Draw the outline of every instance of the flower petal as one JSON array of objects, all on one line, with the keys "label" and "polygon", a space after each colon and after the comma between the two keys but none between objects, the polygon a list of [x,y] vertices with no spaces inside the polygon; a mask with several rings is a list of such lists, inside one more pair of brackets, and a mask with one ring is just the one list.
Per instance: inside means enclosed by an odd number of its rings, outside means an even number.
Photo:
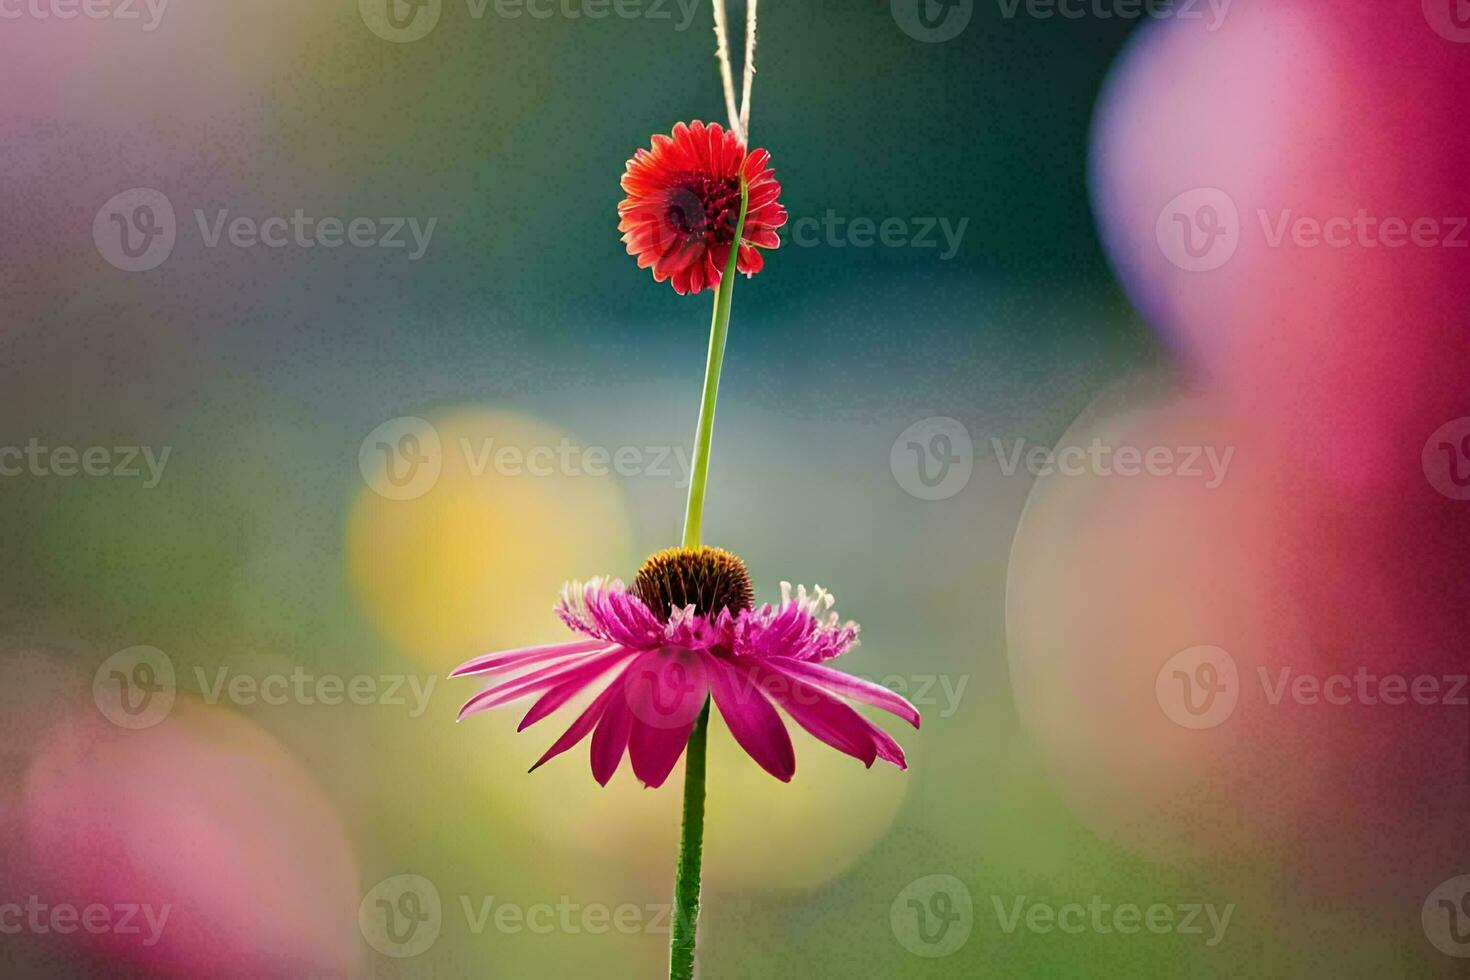
[{"label": "flower petal", "polygon": [[647,726],[658,729],[678,729],[693,723],[702,709],[709,693],[706,663],[692,650],[665,648],[646,652],[633,661],[625,673],[625,692],[629,707],[636,718]]},{"label": "flower petal", "polygon": [[660,622],[637,597],[627,592],[623,581],[595,578],[585,584],[574,581],[563,586],[561,598],[556,607],[557,614],[570,629],[633,649],[645,649],[657,645],[662,631]]},{"label": "flower petal", "polygon": [[615,646],[604,653],[583,657],[571,663],[559,663],[524,676],[492,686],[476,695],[463,705],[458,715],[458,720],[550,688],[579,677],[585,687],[614,664],[631,658],[636,652]]},{"label": "flower petal", "polygon": [[589,679],[579,673],[574,673],[565,680],[545,691],[523,718],[517,728],[517,732],[523,731],[559,708],[589,686],[595,678]]},{"label": "flower petal", "polygon": [[657,728],[635,718],[629,740],[629,754],[635,776],[648,788],[657,788],[662,786],[683,753],[694,725],[694,721],[677,728]]},{"label": "flower petal", "polygon": [[883,686],[818,664],[781,657],[772,657],[763,661],[767,666],[808,681],[830,693],[878,707],[906,720],[917,729],[920,725],[920,715],[917,709],[903,697]]},{"label": "flower petal", "polygon": [[625,674],[608,689],[611,693],[602,716],[593,735],[591,746],[591,766],[594,777],[600,785],[605,786],[617,769],[628,742],[634,717],[628,707],[625,692]]},{"label": "flower petal", "polygon": [[710,693],[706,667],[700,656],[689,650],[663,649],[642,654],[625,673],[624,693],[635,719],[629,739],[629,754],[635,774],[649,788],[661,786],[682,754],[693,726]]},{"label": "flower petal", "polygon": [[601,719],[609,701],[620,688],[619,681],[615,680],[612,685],[602,692],[582,713],[563,734],[538,760],[528,771],[533,772],[551,759],[569,750],[581,741]]},{"label": "flower petal", "polygon": [[746,682],[742,674],[716,655],[704,653],[710,685],[715,703],[736,741],[765,770],[782,781],[790,781],[795,771],[794,750],[784,724],[775,709],[755,685]]},{"label": "flower petal", "polygon": [[[779,203],[780,185],[769,165],[770,155],[764,148],[748,152],[736,134],[717,123],[696,122],[675,124],[670,136],[654,135],[649,148],[635,150],[620,181],[626,196],[616,207],[622,241],[640,269],[650,269],[656,282],[666,282],[681,295],[715,288],[721,280],[735,222],[738,186],[743,179],[749,191],[744,242],[753,247],[774,248],[780,243],[774,232],[787,218]],[[744,257],[739,268],[748,275],[760,270],[761,263]]]},{"label": "flower petal", "polygon": [[747,665],[736,664],[780,707],[810,734],[829,745],[864,762],[870,768],[878,755],[878,749],[868,729],[872,726],[853,709],[833,696],[797,677],[772,670],[759,663]]},{"label": "flower petal", "polygon": [[874,742],[878,757],[893,764],[902,770],[907,770],[906,757],[901,747],[886,731],[867,719],[859,716],[859,720],[864,724],[868,733]]},{"label": "flower petal", "polygon": [[749,276],[754,274],[762,269],[764,264],[763,257],[758,249],[748,244],[742,244],[739,251],[738,262],[738,271]]},{"label": "flower petal", "polygon": [[448,676],[455,677],[488,673],[500,670],[513,669],[544,661],[593,651],[608,645],[606,640],[592,639],[528,647],[502,651],[475,658],[455,668]]}]

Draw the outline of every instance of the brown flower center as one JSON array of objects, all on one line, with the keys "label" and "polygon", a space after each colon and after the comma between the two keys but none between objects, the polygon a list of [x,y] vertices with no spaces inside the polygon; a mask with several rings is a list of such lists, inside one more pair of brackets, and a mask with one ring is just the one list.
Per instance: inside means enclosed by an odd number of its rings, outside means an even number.
[{"label": "brown flower center", "polygon": [[662,550],[649,557],[637,573],[633,585],[633,593],[664,621],[668,619],[671,607],[681,608],[693,604],[696,612],[705,615],[716,615],[721,609],[728,609],[732,615],[753,606],[753,588],[747,568],[739,557],[723,549],[701,546],[693,548],[678,547]]}]

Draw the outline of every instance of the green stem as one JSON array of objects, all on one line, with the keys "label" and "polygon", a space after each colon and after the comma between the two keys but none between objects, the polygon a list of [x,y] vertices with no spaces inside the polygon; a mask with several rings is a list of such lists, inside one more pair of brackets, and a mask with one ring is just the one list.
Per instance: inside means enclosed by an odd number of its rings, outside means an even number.
[{"label": "green stem", "polygon": [[734,280],[737,274],[737,259],[748,203],[748,187],[741,179],[741,205],[730,253],[715,296],[702,399],[695,437],[693,462],[682,543],[684,547],[698,547],[701,541],[702,517],[711,451],[714,417],[728,329]]},{"label": "green stem", "polygon": [[670,955],[670,980],[691,980],[693,972],[700,895],[705,795],[706,748],[710,704],[707,700],[691,732],[686,752],[685,789],[683,804],[683,826],[675,884],[675,914],[673,919]]},{"label": "green stem", "polygon": [[[675,908],[672,926],[669,973],[671,980],[690,980],[693,976],[701,882],[705,795],[706,750],[710,704],[707,698],[687,742],[681,837],[675,883]],[[741,180],[741,203],[729,257],[716,292],[701,406],[696,431],[692,471],[682,545],[691,549],[701,544],[702,515],[707,484],[715,410],[730,314],[733,286],[737,271],[738,254],[748,206],[748,186]]]}]

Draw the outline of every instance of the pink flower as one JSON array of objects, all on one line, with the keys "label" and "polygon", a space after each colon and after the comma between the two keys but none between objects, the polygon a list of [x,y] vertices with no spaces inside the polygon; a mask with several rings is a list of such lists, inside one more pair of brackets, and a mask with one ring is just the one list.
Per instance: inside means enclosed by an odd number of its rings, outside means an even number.
[{"label": "pink flower", "polygon": [[627,751],[635,774],[647,787],[660,787],[681,757],[693,726],[710,694],[736,740],[757,763],[778,779],[789,781],[796,771],[793,746],[777,706],[816,738],[870,766],[879,758],[906,769],[904,752],[891,737],[840,699],[846,698],[882,708],[918,727],[921,716],[911,703],[886,688],[822,665],[857,644],[858,625],[837,620],[832,595],[819,587],[811,593],[783,582],[781,604],[752,608],[750,581],[742,561],[730,553],[708,547],[669,549],[648,559],[630,591],[618,579],[568,583],[556,609],[563,622],[588,639],[488,654],[461,665],[451,675],[506,675],[463,705],[460,718],[537,694],[518,731],[544,718],[607,676],[611,680],[533,767],[531,771],[590,736],[593,778],[605,786]]}]

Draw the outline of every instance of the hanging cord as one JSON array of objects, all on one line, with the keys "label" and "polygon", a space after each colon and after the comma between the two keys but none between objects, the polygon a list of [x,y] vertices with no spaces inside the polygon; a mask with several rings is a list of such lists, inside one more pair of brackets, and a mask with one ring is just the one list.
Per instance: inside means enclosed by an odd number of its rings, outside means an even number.
[{"label": "hanging cord", "polygon": [[747,0],[745,50],[742,83],[741,99],[737,108],[728,37],[728,23],[724,0],[715,0],[713,7],[717,45],[717,56],[730,127],[742,144],[748,145],[748,136],[750,103],[755,67],[754,59],[757,29],[757,0]]}]

